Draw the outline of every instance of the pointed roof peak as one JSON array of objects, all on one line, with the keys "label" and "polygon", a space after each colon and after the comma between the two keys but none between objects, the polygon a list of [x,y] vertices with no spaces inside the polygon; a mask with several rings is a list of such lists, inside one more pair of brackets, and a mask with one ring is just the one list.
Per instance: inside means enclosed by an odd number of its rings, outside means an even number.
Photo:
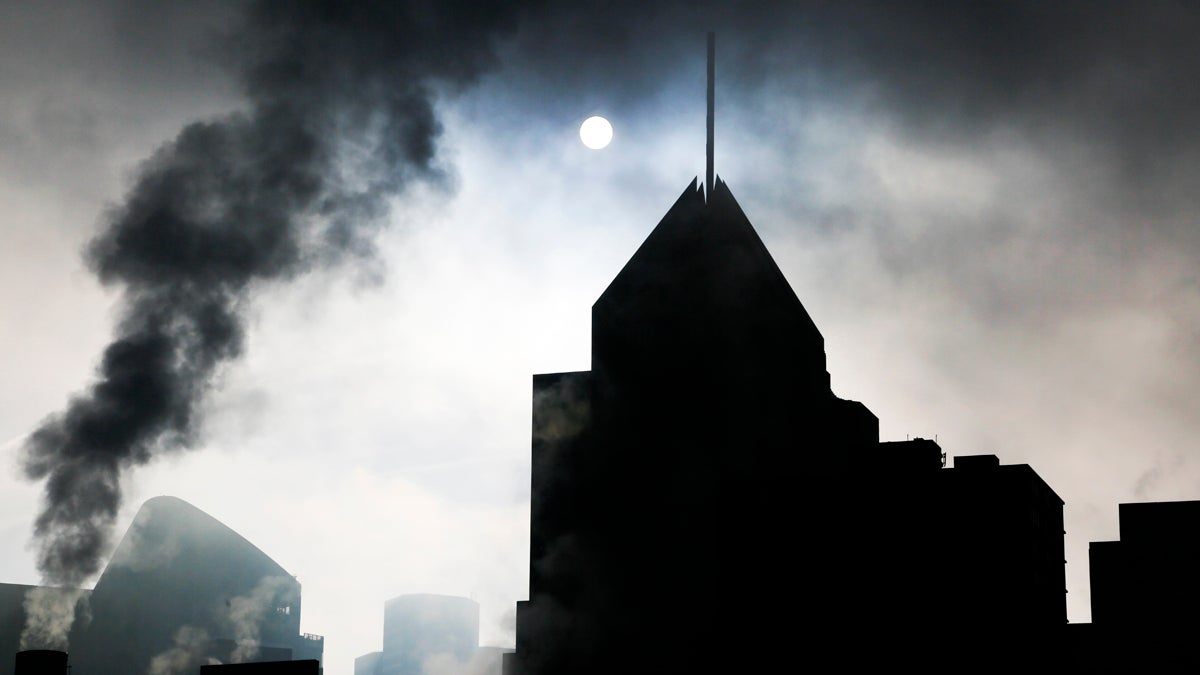
[{"label": "pointed roof peak", "polygon": [[651,289],[674,288],[667,295],[679,293],[700,298],[705,296],[725,297],[729,289],[740,288],[779,312],[789,315],[814,344],[823,343],[818,330],[725,182],[716,177],[711,194],[706,197],[704,187],[694,178],[599,298],[593,307],[621,305]]}]

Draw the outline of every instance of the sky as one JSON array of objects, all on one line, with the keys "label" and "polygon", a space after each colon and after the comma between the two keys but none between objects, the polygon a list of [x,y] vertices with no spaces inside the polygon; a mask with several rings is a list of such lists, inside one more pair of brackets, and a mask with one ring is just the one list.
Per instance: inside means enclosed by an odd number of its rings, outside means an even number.
[{"label": "sky", "polygon": [[[214,288],[236,337],[210,351],[184,330],[178,348],[214,357],[177,374],[187,396],[102,477],[117,537],[144,500],[162,493],[183,498],[241,533],[302,581],[304,631],[326,635],[326,672],[350,673],[354,657],[381,647],[383,601],[405,592],[468,595],[481,603],[483,643],[512,646],[514,604],[527,593],[531,374],[589,368],[590,306],[693,177],[704,173],[705,31],[717,30],[716,166],[825,337],[833,390],[877,414],[883,440],[934,436],[949,455],[996,454],[1004,464],[1029,463],[1065,502],[1068,618],[1088,622],[1087,542],[1118,538],[1118,503],[1200,498],[1200,339],[1200,188],[1198,8],[1184,3],[754,3],[750,9],[703,2],[498,4],[398,2],[341,12],[335,3],[64,1],[50,3],[0,2],[0,465],[0,582],[39,583],[39,540],[31,540],[50,467],[31,480],[28,437],[39,428],[71,432],[63,412],[89,399],[111,342],[138,335],[139,317],[162,310],[191,327],[198,297],[178,289]],[[229,175],[237,195],[181,203],[228,242],[284,242],[242,268],[191,257],[203,274],[162,280],[161,247],[124,248],[161,190],[219,189]],[[577,126],[594,113],[611,119],[615,139],[604,151],[583,148]],[[47,462],[70,458],[66,443],[39,445]]]}]

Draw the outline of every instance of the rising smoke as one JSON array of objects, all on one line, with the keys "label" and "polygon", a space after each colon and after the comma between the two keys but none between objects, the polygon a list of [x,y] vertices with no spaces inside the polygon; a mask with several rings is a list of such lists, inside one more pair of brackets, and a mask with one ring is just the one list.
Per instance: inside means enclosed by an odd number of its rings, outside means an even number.
[{"label": "rising smoke", "polygon": [[[438,91],[464,87],[494,62],[493,45],[515,20],[505,8],[493,3],[295,2],[264,0],[250,4],[224,51],[245,91],[245,108],[222,118],[190,124],[142,165],[124,202],[110,210],[84,257],[104,284],[121,288],[122,302],[114,339],[102,353],[95,384],[41,424],[24,445],[23,468],[28,479],[45,481],[44,501],[33,530],[39,568],[45,584],[77,588],[99,571],[122,499],[121,473],[167,452],[188,448],[198,440],[198,408],[224,365],[241,355],[244,345],[244,310],[258,287],[349,259],[370,259],[373,231],[385,222],[389,201],[414,180],[441,181],[445,177],[435,158],[439,126],[433,104]],[[54,634],[27,632],[23,647],[64,646],[70,608],[56,602],[29,600],[30,625],[58,627]]]}]

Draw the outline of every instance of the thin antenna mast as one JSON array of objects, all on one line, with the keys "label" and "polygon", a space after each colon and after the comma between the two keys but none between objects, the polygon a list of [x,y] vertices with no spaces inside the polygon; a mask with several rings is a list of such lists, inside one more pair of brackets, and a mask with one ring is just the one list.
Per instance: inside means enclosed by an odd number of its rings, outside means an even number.
[{"label": "thin antenna mast", "polygon": [[711,199],[714,181],[714,130],[715,86],[715,32],[709,32],[707,42],[707,128],[706,151],[706,176],[705,191],[706,201]]}]

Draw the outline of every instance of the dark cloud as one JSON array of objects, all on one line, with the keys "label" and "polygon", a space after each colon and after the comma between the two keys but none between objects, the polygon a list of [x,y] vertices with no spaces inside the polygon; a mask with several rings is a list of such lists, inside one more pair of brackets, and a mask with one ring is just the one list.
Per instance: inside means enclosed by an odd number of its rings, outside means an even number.
[{"label": "dark cloud", "polygon": [[764,88],[797,96],[853,100],[905,125],[925,141],[957,139],[997,126],[1019,125],[1029,132],[1074,135],[1118,149],[1130,172],[1152,167],[1157,156],[1196,150],[1192,122],[1200,108],[1200,93],[1184,84],[1200,73],[1200,58],[1191,42],[1200,21],[1200,9],[1187,2],[1159,2],[1134,8],[1116,2],[931,2],[785,2],[737,3],[696,2],[563,4],[523,21],[511,52],[513,66],[563,100],[599,89],[617,105],[635,106],[664,85],[667,74],[702,73],[704,31],[718,32],[720,86],[734,96],[761,93]]},{"label": "dark cloud", "polygon": [[[1033,308],[1056,313],[1094,284],[1062,282],[1076,277],[1069,260],[1087,238],[1090,253],[1117,267],[1152,260],[1156,248],[1180,248],[1200,254],[1200,230],[1194,227],[1200,206],[1200,144],[1193,120],[1200,116],[1200,92],[1183,84],[1200,76],[1200,54],[1192,46],[1200,12],[1192,3],[1165,2],[1137,7],[1107,2],[860,2],[760,2],[562,3],[525,17],[503,50],[505,69],[489,93],[521,112],[510,125],[520,128],[561,125],[563,120],[598,111],[625,122],[619,133],[654,135],[701,114],[705,31],[718,34],[717,171],[740,143],[771,160],[731,177],[749,203],[787,204],[788,219],[833,236],[864,229],[872,234],[873,259],[900,280],[942,270],[944,284],[985,295],[977,308],[1007,319]],[[988,181],[989,200],[946,209],[912,200],[879,181],[880,167],[864,165],[853,142],[894,138],[918,160],[947,160],[929,179],[961,184],[974,176],[955,176],[949,166],[957,161]],[[797,128],[824,115],[840,125],[859,124],[849,145],[798,136]],[[837,171],[839,161],[851,165],[838,202],[815,194],[816,173]],[[1040,239],[1029,284],[1004,280],[1024,243]],[[783,194],[758,194],[783,184]],[[1103,292],[1087,301],[1107,302]]]}]

